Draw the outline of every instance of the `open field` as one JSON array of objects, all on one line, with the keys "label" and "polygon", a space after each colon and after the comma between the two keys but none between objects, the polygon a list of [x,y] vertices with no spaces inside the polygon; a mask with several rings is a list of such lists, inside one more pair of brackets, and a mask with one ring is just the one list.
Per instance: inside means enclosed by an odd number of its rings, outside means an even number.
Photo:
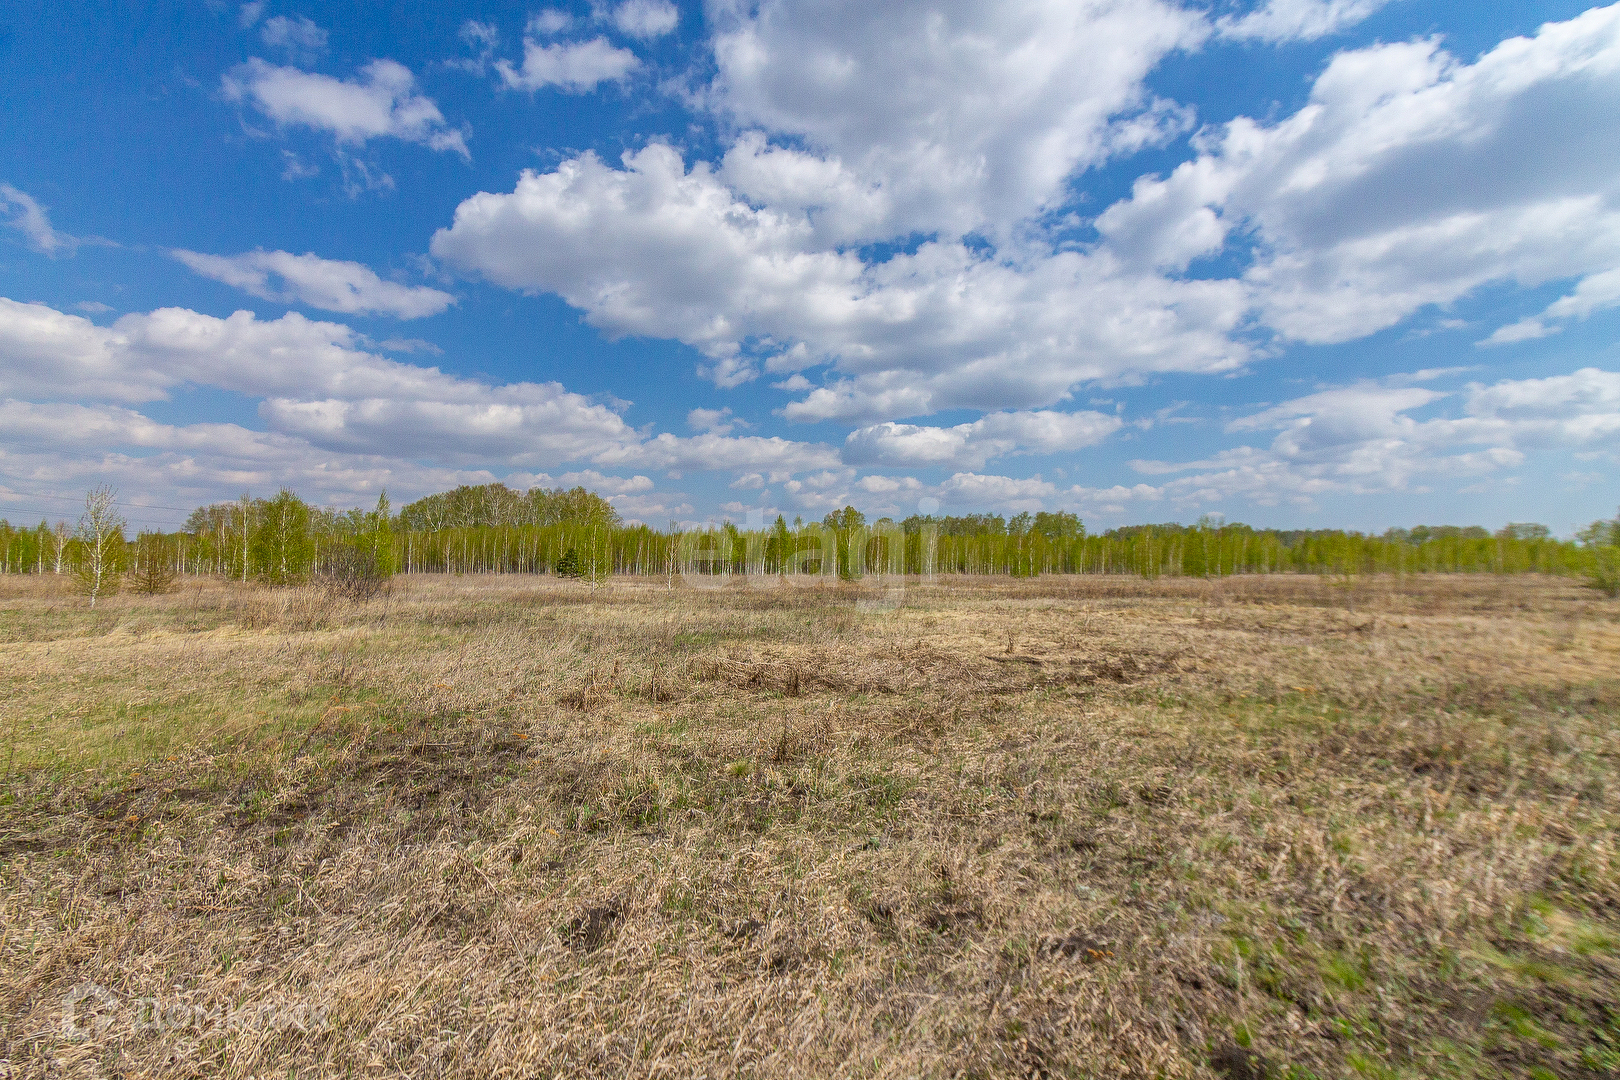
[{"label": "open field", "polygon": [[1562,579],[1520,578],[953,579],[908,589],[898,610],[874,609],[850,588],[668,589],[664,580],[618,579],[600,590],[540,577],[411,577],[368,605],[194,579],[168,597],[119,596],[91,610],[50,577],[0,578],[0,800],[0,1077],[19,1076],[1041,1076],[1620,1076],[1620,606]]}]

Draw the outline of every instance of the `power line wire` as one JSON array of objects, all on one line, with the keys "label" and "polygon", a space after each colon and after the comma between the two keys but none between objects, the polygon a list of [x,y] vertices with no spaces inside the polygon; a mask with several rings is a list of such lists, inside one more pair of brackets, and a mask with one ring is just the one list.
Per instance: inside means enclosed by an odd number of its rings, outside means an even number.
[{"label": "power line wire", "polygon": [[[16,441],[0,435],[0,447],[18,448],[71,457],[87,458],[91,455],[87,452]],[[166,447],[135,447],[139,449],[149,449],[159,453],[184,453],[184,451]]]},{"label": "power line wire", "polygon": [[[22,495],[26,497],[78,503],[83,500],[79,497],[70,497],[23,491],[0,483],[0,489],[8,493]],[[195,507],[178,507],[155,504],[127,503],[120,503],[122,507],[131,508],[173,510],[188,513],[192,511]]]},{"label": "power line wire", "polygon": [[[21,513],[49,515],[56,515],[60,516],[65,512],[60,508],[45,508],[20,506],[16,504],[6,503],[0,509]],[[142,520],[163,521],[177,521],[182,519],[174,518],[167,514],[143,514],[134,515]],[[145,510],[147,506],[125,504],[125,508]],[[29,497],[33,493],[19,492],[4,492],[0,498],[4,498],[4,494],[21,494]],[[182,508],[161,507],[156,509],[178,510]]]},{"label": "power line wire", "polygon": [[[0,505],[0,511],[27,515],[31,516],[37,514],[43,519],[48,519],[52,515],[52,511],[34,508]],[[179,528],[185,524],[175,519],[142,517],[137,517],[136,524],[147,524],[173,525]],[[62,518],[58,515],[58,520],[67,520]]]},{"label": "power line wire", "polygon": [[[48,453],[84,459],[91,455],[5,439],[0,439],[0,447],[18,447]],[[79,498],[24,491],[0,483],[0,488],[7,493],[22,495],[26,497],[78,503]],[[177,511],[189,514],[195,507],[176,507],[157,504],[123,503],[122,507],[134,509],[156,509]],[[161,452],[162,448],[154,448]]]}]

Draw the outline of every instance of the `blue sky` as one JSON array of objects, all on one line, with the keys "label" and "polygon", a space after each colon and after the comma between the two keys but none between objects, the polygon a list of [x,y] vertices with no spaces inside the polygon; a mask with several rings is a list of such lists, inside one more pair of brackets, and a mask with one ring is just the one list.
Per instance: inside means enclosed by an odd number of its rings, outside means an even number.
[{"label": "blue sky", "polygon": [[1541,520],[1565,534],[1620,502],[1620,6],[1358,0],[1264,0],[1259,4],[1029,0],[1002,4],[607,3],[371,6],[265,3],[12,6],[0,29],[0,516],[64,516],[89,485],[115,483],[135,524],[173,528],[192,505],[287,486],[324,505],[370,504],[385,486],[396,503],[459,483],[587,484],[650,524],[822,514],[850,502],[874,514],[1074,509],[1094,528],[1219,514],[1265,526],[1350,527]]}]

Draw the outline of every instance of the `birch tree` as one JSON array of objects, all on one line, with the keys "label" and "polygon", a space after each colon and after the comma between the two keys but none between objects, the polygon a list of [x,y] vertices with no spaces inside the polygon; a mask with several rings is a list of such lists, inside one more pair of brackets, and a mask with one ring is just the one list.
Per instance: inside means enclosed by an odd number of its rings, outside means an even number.
[{"label": "birch tree", "polygon": [[75,536],[80,545],[80,559],[77,573],[80,591],[88,595],[92,610],[100,596],[117,592],[125,547],[124,530],[127,524],[116,508],[116,490],[107,485],[102,485],[87,493],[84,513],[79,520]]},{"label": "birch tree", "polygon": [[54,559],[54,573],[60,576],[64,571],[64,561],[72,535],[72,530],[65,521],[58,521],[52,532],[51,537]]},{"label": "birch tree", "polygon": [[307,578],[313,563],[314,550],[310,527],[311,517],[309,506],[289,490],[284,488],[274,498],[263,504],[251,535],[251,558],[257,576],[266,583],[274,585],[295,584]]}]

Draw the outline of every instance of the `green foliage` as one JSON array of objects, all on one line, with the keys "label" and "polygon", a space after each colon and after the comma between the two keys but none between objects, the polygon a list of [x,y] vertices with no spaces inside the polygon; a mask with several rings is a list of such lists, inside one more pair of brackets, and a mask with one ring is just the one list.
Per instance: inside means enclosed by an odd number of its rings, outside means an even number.
[{"label": "green foliage", "polygon": [[[852,506],[847,505],[843,510],[830,513],[823,518],[823,525],[834,533],[837,556],[837,573],[841,579],[852,580],[861,576],[867,566],[874,564],[870,547],[882,544],[881,539],[875,539],[868,533],[865,515]],[[894,526],[891,520],[885,519],[880,525]]]},{"label": "green foliage", "polygon": [[250,531],[249,554],[251,572],[258,580],[271,585],[288,585],[305,581],[313,569],[315,550],[311,529],[311,509],[297,496],[285,487],[272,499],[262,504]]},{"label": "green foliage", "polygon": [[1582,569],[1589,585],[1610,598],[1620,598],[1620,514],[1612,521],[1597,521],[1577,533],[1577,538],[1584,549],[1585,560]]},{"label": "green foliage", "polygon": [[939,536],[974,537],[990,535],[1005,535],[1008,531],[1008,524],[1000,515],[982,514],[959,516],[912,515],[901,522],[901,529],[908,534],[916,534],[930,529]]},{"label": "green foliage", "polygon": [[823,520],[823,524],[832,529],[843,532],[864,526],[866,522],[865,515],[852,506],[847,506],[839,511],[834,511],[826,515]]},{"label": "green foliage", "polygon": [[389,500],[385,489],[379,496],[378,502],[371,512],[363,515],[356,511],[342,525],[331,530],[334,537],[346,542],[356,550],[374,575],[381,580],[386,580],[398,571],[397,551],[394,542]]},{"label": "green foliage", "polygon": [[431,495],[406,505],[400,512],[397,526],[404,531],[439,531],[451,528],[476,528],[557,525],[567,523],[581,523],[613,528],[622,524],[618,512],[604,499],[580,486],[569,490],[536,488],[521,493],[499,482],[487,485],[458,487],[452,491]]},{"label": "green foliage", "polygon": [[778,514],[765,541],[763,571],[768,574],[781,574],[787,571],[789,563],[789,556],[796,551],[796,545],[783,516]]},{"label": "green foliage", "polygon": [[1042,512],[1035,514],[1033,522],[1033,532],[1051,543],[1060,543],[1077,539],[1084,535],[1084,526],[1080,518],[1071,512],[1060,511],[1053,513]]},{"label": "green foliage", "polygon": [[1613,520],[1599,520],[1576,532],[1576,541],[1584,547],[1620,546],[1620,516]]},{"label": "green foliage", "polygon": [[73,565],[73,573],[76,591],[89,599],[93,608],[98,599],[117,594],[121,589],[127,564],[127,553],[126,546],[120,537],[120,543],[109,550],[106,561],[98,573],[94,563],[88,558],[79,558]]},{"label": "green foliage", "polygon": [[575,579],[583,577],[582,565],[577,548],[569,547],[558,560],[555,567],[555,571],[558,576]]},{"label": "green foliage", "polygon": [[1586,574],[1590,586],[1610,598],[1620,598],[1620,547],[1606,547],[1593,550]]}]

